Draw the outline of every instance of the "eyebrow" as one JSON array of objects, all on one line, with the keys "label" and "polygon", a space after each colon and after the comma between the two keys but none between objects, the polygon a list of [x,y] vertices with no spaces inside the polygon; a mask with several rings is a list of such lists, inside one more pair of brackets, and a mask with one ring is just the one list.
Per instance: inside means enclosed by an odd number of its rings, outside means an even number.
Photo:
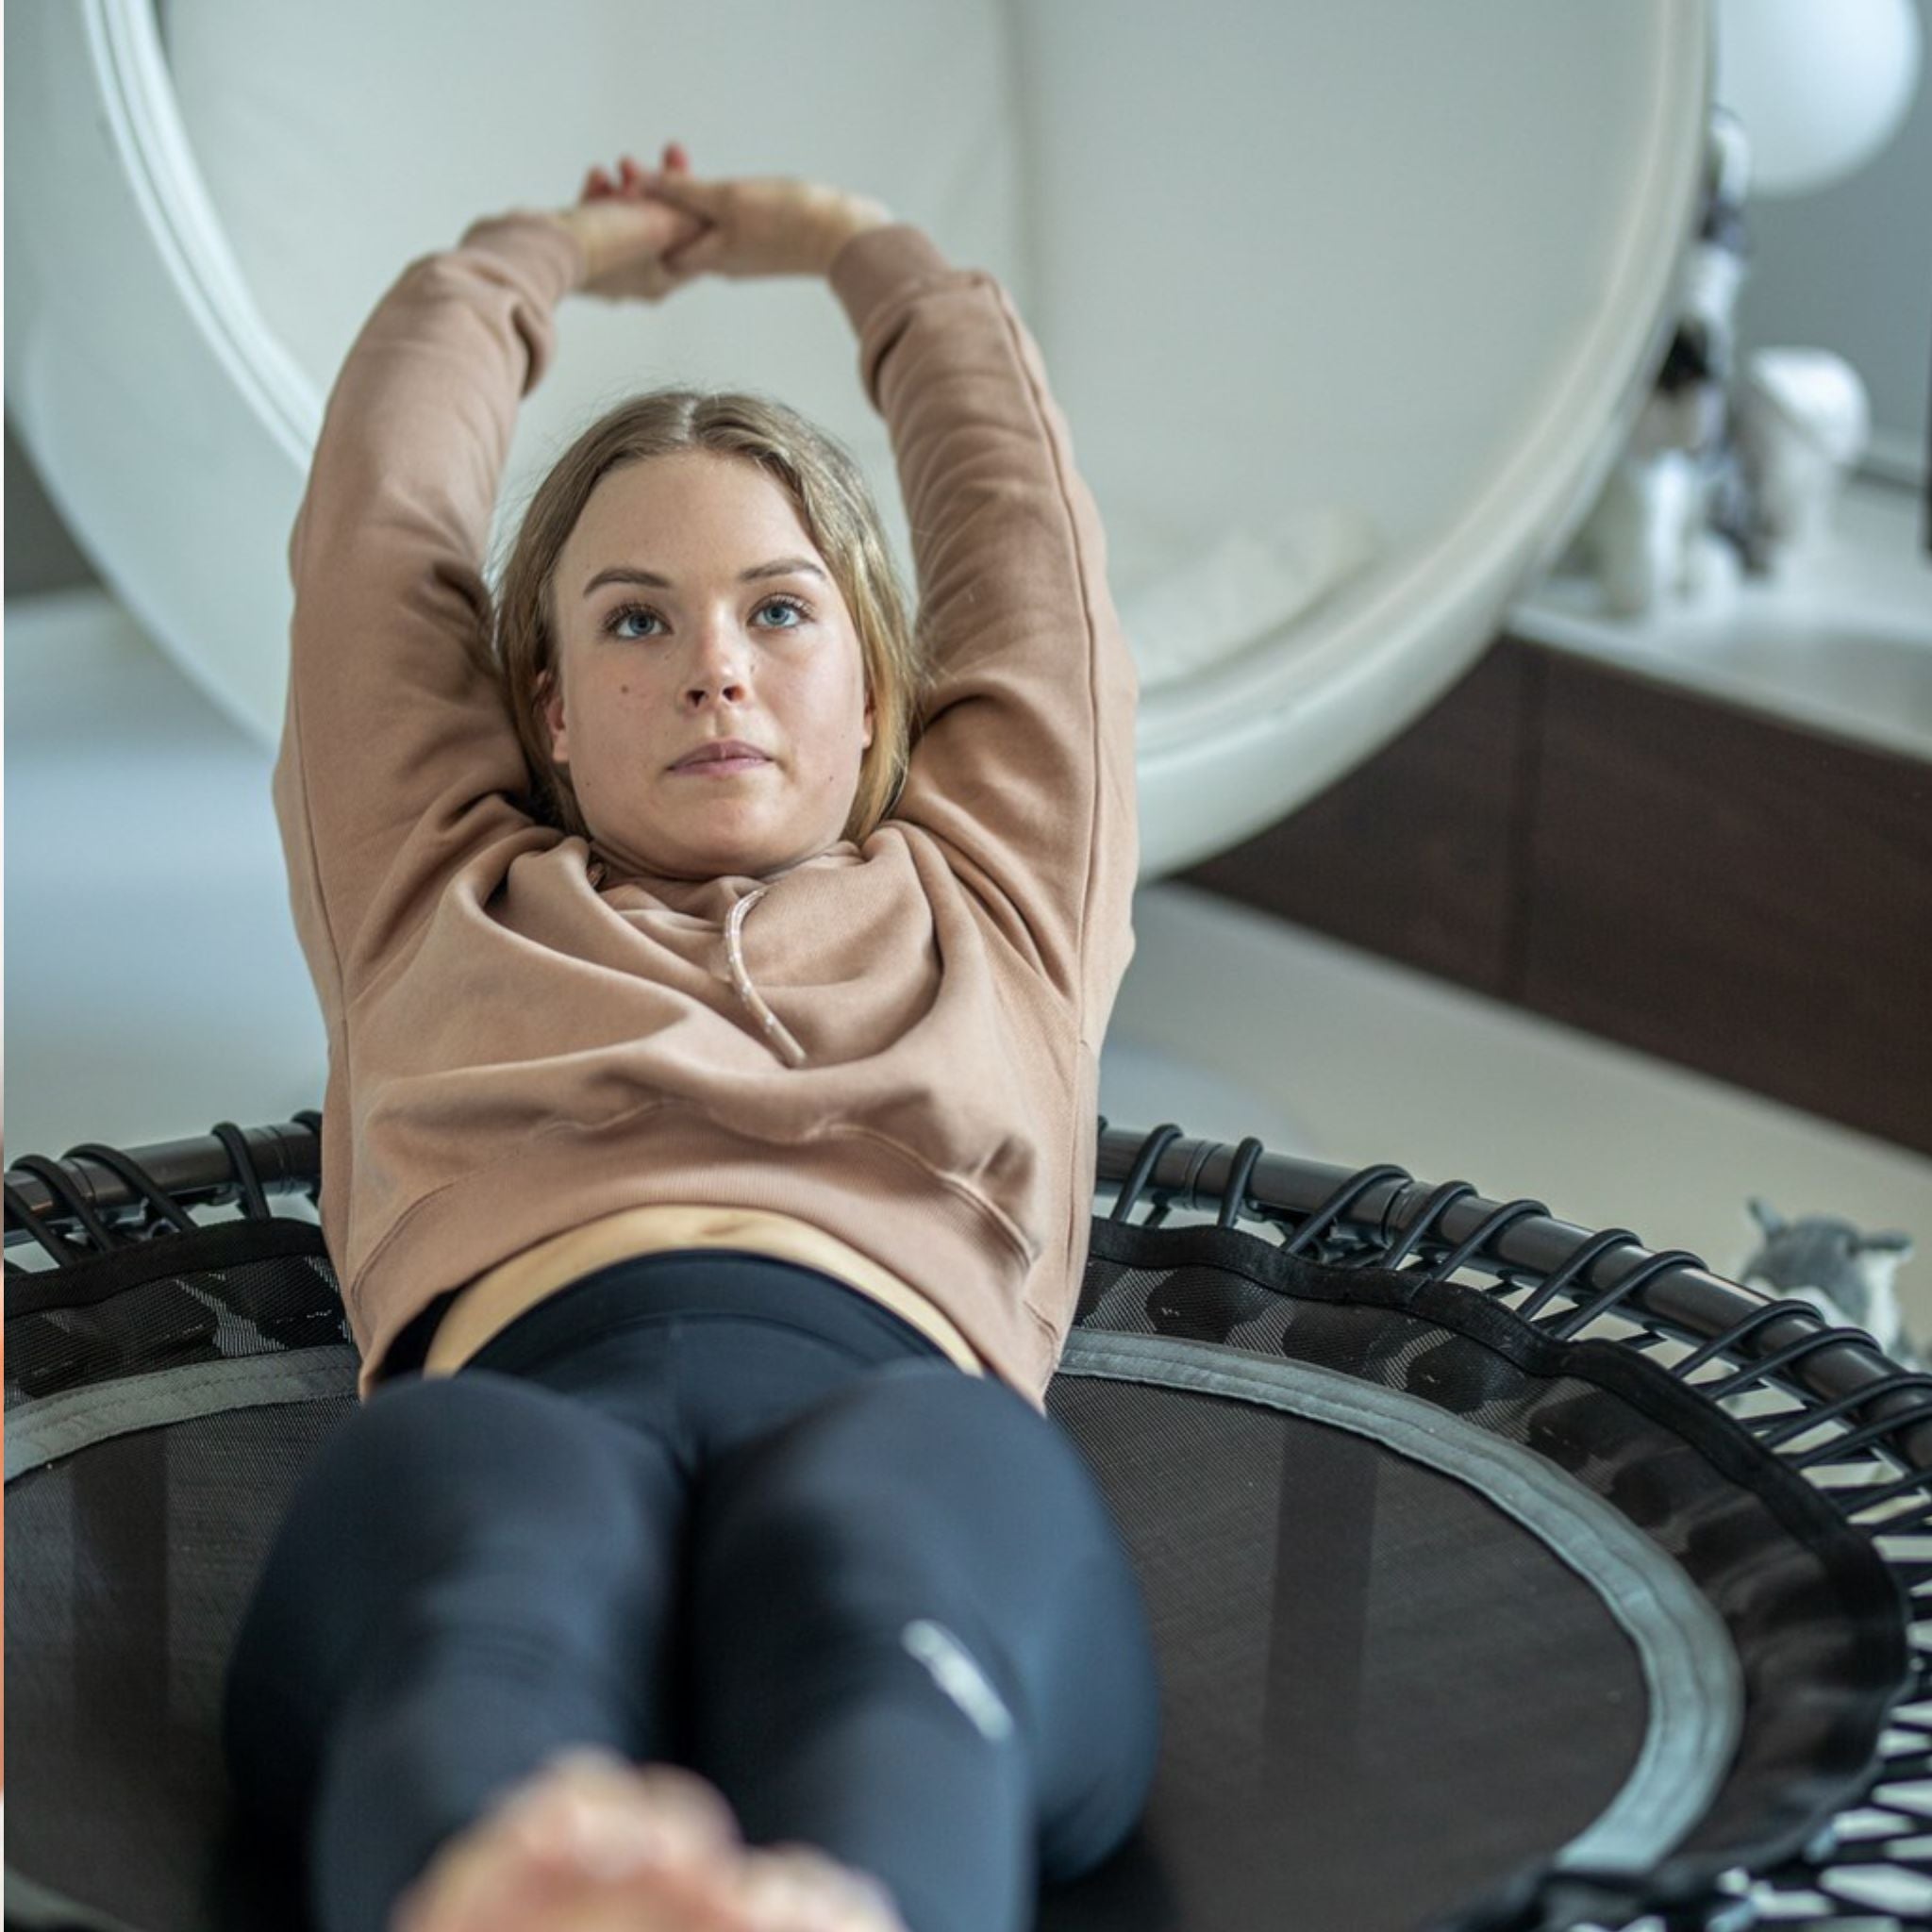
[{"label": "eyebrow", "polygon": [[[610,567],[595,575],[584,587],[583,595],[587,598],[601,586],[614,582],[632,583],[668,590],[674,587],[670,579],[641,567],[621,565]],[[808,559],[789,556],[751,568],[741,574],[739,582],[746,582],[798,573],[809,574],[824,579],[825,574]]]}]

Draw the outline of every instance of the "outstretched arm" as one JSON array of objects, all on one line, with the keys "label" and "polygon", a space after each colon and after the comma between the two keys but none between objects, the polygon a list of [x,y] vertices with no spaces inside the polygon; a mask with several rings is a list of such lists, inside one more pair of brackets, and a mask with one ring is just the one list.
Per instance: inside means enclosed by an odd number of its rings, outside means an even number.
[{"label": "outstretched arm", "polygon": [[1139,863],[1135,743],[1139,676],[1107,584],[1107,541],[1094,499],[1075,465],[1068,424],[1050,391],[1041,352],[1002,285],[987,271],[953,267],[919,228],[899,225],[853,239],[833,260],[829,281],[858,333],[860,379],[890,429],[916,559],[922,634],[935,681],[895,815],[930,832],[1019,950],[1074,1008],[1081,1037],[1097,1050],[1132,951],[1131,905]]},{"label": "outstretched arm", "polygon": [[1139,862],[1135,744],[1139,677],[1106,581],[1106,539],[1093,498],[1074,464],[1068,425],[1050,392],[1041,353],[1002,286],[989,272],[953,267],[921,228],[894,220],[880,204],[790,179],[696,182],[681,172],[626,175],[627,191],[663,198],[711,224],[711,232],[665,255],[672,273],[824,273],[859,336],[859,374],[868,398],[887,421],[912,538],[923,638],[935,681],[895,816],[929,832],[1018,951],[1076,1008],[1082,1037],[1097,1046],[1132,949],[1131,901]]},{"label": "outstretched arm", "polygon": [[288,862],[294,921],[327,1015],[340,1011],[359,979],[430,907],[434,889],[484,837],[526,820],[512,801],[527,793],[529,774],[489,661],[490,599],[483,573],[491,524],[520,402],[541,381],[556,352],[555,308],[564,293],[637,269],[696,230],[691,221],[661,207],[601,212],[588,236],[575,226],[575,211],[519,210],[473,222],[456,246],[411,261],[381,299],[354,341],[332,390],[288,552],[295,596],[287,711],[272,791]]}]

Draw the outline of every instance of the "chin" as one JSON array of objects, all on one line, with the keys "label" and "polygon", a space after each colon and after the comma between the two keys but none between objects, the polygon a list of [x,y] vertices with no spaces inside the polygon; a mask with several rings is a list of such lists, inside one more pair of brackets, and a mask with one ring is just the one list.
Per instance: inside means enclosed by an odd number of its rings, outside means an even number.
[{"label": "chin", "polygon": [[733,876],[758,876],[793,862],[787,855],[763,847],[722,841],[716,844],[695,848],[687,853],[681,864],[681,871],[708,877]]}]

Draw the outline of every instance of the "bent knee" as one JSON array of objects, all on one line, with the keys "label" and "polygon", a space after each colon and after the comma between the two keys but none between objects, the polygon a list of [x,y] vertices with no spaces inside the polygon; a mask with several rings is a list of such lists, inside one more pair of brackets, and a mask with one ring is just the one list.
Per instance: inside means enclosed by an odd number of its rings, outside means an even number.
[{"label": "bent knee", "polygon": [[854,1382],[771,1433],[723,1457],[708,1474],[700,1505],[699,1550],[706,1565],[727,1576],[787,1574],[807,1581],[844,1575],[861,1594],[933,1592],[1002,1603],[1026,1615],[1042,1612],[1071,1575],[1094,1563],[1125,1562],[1108,1509],[1077,1449],[1059,1428],[1004,1384],[965,1375],[949,1363],[892,1363]]}]

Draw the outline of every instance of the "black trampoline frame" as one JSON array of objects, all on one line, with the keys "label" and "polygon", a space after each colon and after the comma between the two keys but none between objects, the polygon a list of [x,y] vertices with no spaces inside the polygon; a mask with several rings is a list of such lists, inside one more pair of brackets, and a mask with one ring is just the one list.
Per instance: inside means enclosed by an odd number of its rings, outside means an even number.
[{"label": "black trampoline frame", "polygon": [[[1113,1191],[1112,1223],[1157,1228],[1173,1213],[1213,1214],[1223,1228],[1258,1222],[1278,1233],[1282,1249],[1338,1268],[1374,1268],[1480,1289],[1554,1340],[1606,1339],[1642,1355],[1727,1414],[1827,1497],[1842,1520],[1873,1540],[1912,1607],[1932,1606],[1932,1375],[1901,1369],[1863,1329],[1828,1323],[1809,1303],[1772,1299],[1715,1273],[1686,1250],[1651,1251],[1628,1229],[1589,1230],[1553,1217],[1541,1201],[1487,1199],[1466,1181],[1427,1185],[1393,1164],[1354,1170],[1268,1151],[1257,1138],[1230,1143],[1189,1137],[1173,1122],[1145,1131],[1112,1127],[1100,1119],[1096,1189]],[[274,1219],[274,1196],[319,1197],[321,1115],[308,1109],[288,1123],[250,1128],[221,1121],[208,1134],[129,1150],[83,1141],[58,1159],[25,1155],[5,1174],[6,1245],[37,1244],[57,1267],[144,1241],[197,1230],[191,1208]],[[1890,1714],[1880,1762],[1865,1792],[1795,1857],[1769,1872],[1728,1874],[1707,1899],[1645,1924],[1722,1932],[1768,1920],[1784,1925],[1902,1923],[1884,1914],[1873,1874],[1905,1874],[1932,1890],[1932,1624],[1914,1626],[1909,1693]],[[6,1262],[9,1282],[46,1273]]]}]

